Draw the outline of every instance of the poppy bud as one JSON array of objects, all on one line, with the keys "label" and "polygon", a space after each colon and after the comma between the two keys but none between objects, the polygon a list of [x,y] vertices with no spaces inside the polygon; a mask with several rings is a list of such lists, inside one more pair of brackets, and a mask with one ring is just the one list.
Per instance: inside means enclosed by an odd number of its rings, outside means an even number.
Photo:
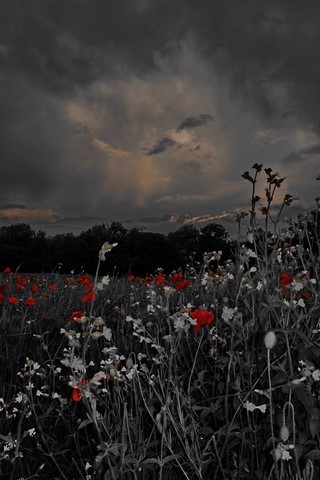
[{"label": "poppy bud", "polygon": [[267,349],[271,349],[275,346],[276,342],[276,336],[274,332],[272,331],[270,331],[265,335],[264,340],[265,346]]}]

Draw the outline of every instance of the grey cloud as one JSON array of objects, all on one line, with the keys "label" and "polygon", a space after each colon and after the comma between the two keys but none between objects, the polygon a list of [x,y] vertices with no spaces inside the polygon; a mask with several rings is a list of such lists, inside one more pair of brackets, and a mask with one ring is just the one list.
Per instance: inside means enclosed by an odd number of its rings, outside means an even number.
[{"label": "grey cloud", "polygon": [[317,1],[309,2],[307,9],[300,0],[260,2],[254,0],[214,2],[210,0],[203,0],[200,5],[192,0],[161,0],[133,2],[129,0],[108,2],[101,0],[57,0],[53,2],[16,0],[4,0],[0,23],[0,43],[7,53],[0,57],[1,71],[11,71],[28,78],[45,89],[61,93],[74,91],[75,87],[88,84],[105,76],[115,78],[131,71],[136,73],[157,72],[158,67],[155,62],[155,52],[160,52],[164,57],[168,56],[176,43],[185,40],[188,35],[192,35],[202,58],[207,62],[207,67],[220,76],[224,84],[228,84],[232,96],[241,99],[244,110],[251,108],[267,119],[283,119],[282,112],[294,110],[300,120],[312,122],[316,129],[320,129],[318,108],[320,97],[320,64],[316,61],[320,39],[318,24],[320,5]]},{"label": "grey cloud", "polygon": [[214,118],[211,115],[207,114],[201,114],[197,116],[190,116],[186,118],[182,121],[178,127],[178,130],[181,130],[185,128],[192,128],[199,127],[206,124]]},{"label": "grey cloud", "polygon": [[171,138],[167,137],[164,137],[155,143],[151,149],[147,150],[146,155],[151,156],[151,155],[155,155],[163,152],[170,147],[176,145],[176,141],[175,143]]},{"label": "grey cloud", "polygon": [[28,207],[26,205],[22,204],[10,203],[8,203],[0,207],[0,210],[15,209],[27,209]]},{"label": "grey cloud", "polygon": [[318,145],[314,145],[296,152],[292,152],[290,153],[282,159],[282,163],[286,165],[292,164],[294,163],[301,162],[307,157],[309,157],[313,155],[319,155],[320,153],[320,144]]}]

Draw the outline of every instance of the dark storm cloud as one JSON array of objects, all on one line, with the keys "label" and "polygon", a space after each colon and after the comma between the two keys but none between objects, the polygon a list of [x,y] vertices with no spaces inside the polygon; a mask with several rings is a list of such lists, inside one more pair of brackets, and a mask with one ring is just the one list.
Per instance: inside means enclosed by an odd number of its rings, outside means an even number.
[{"label": "dark storm cloud", "polygon": [[156,142],[150,149],[146,151],[146,155],[150,156],[162,153],[170,147],[176,145],[176,142],[171,139],[167,137],[163,137],[163,138]]},{"label": "dark storm cloud", "polygon": [[[89,83],[106,75],[110,78],[125,75],[128,69],[136,73],[156,70],[155,53],[160,52],[165,58],[179,41],[184,41],[188,35],[192,35],[202,56],[215,73],[222,75],[235,97],[241,97],[244,108],[253,108],[266,118],[280,117],[283,111],[295,110],[298,116],[313,123],[316,128],[320,127],[318,108],[319,99],[320,63],[316,61],[320,42],[320,31],[318,24],[320,5],[316,0],[308,1],[308,9],[300,0],[260,2],[249,0],[241,2],[203,0],[200,4],[191,0],[158,0],[133,2],[129,0],[116,1],[94,0],[56,0],[51,2],[43,0],[3,0],[0,23],[0,63],[2,70],[10,70],[26,76],[45,88],[58,92],[71,91],[75,86]],[[283,102],[279,102],[279,93],[283,98]]]},{"label": "dark storm cloud", "polygon": [[206,124],[214,118],[211,115],[207,114],[201,114],[197,116],[190,116],[183,120],[178,127],[177,130],[181,130],[185,128],[192,128],[199,127]]},{"label": "dark storm cloud", "polygon": [[310,157],[311,156],[316,156],[320,155],[320,145],[313,145],[313,146],[306,148],[296,152],[292,152],[289,154],[284,158],[283,157],[282,163],[286,165],[304,161],[305,159]]},{"label": "dark storm cloud", "polygon": [[22,204],[10,203],[0,206],[0,210],[21,209],[27,209],[27,206]]},{"label": "dark storm cloud", "polygon": [[28,85],[13,76],[0,75],[0,91],[5,93],[0,96],[0,117],[1,124],[0,137],[1,151],[0,174],[0,202],[4,204],[20,203],[27,199],[38,201],[49,192],[53,192],[59,184],[61,175],[61,168],[64,158],[64,143],[66,135],[66,126],[62,120],[59,104],[56,100],[31,89]]}]

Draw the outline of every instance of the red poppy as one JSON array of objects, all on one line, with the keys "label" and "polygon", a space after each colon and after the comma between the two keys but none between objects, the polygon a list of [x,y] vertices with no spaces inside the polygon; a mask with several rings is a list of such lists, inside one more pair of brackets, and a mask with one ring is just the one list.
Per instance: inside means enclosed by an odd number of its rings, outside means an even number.
[{"label": "red poppy", "polygon": [[158,285],[165,285],[165,274],[162,272],[158,272],[157,277],[156,275],[155,283]]},{"label": "red poppy", "polygon": [[92,302],[96,300],[97,297],[95,293],[93,292],[89,292],[88,294],[83,297],[82,296],[81,302],[83,302],[83,303],[88,301],[92,301]]},{"label": "red poppy", "polygon": [[48,290],[55,291],[57,290],[57,286],[53,283],[51,284],[50,284],[48,288],[50,289]]},{"label": "red poppy", "polygon": [[70,320],[72,323],[76,322],[76,319],[80,319],[85,316],[85,313],[81,311],[75,311],[71,314],[70,319]]},{"label": "red poppy", "polygon": [[7,299],[9,304],[16,305],[19,303],[19,299],[15,297],[8,297],[8,299]]},{"label": "red poppy", "polygon": [[294,278],[293,276],[289,274],[283,273],[280,277],[280,286],[284,289],[285,287],[293,282]]},{"label": "red poppy", "polygon": [[9,284],[7,283],[3,284],[0,286],[0,291],[7,291],[9,288]]},{"label": "red poppy", "polygon": [[16,290],[20,291],[21,290],[24,288],[24,282],[20,282],[16,284]]},{"label": "red poppy", "polygon": [[140,282],[141,281],[143,283],[147,284],[147,285],[152,283],[153,279],[152,276],[148,276],[144,278],[141,278]]},{"label": "red poppy", "polygon": [[36,292],[40,289],[39,288],[36,284],[32,284],[31,287],[32,292]]},{"label": "red poppy", "polygon": [[180,272],[178,273],[177,273],[173,275],[169,276],[169,280],[171,283],[178,282],[182,281],[183,280],[182,277],[182,273]]},{"label": "red poppy", "polygon": [[35,305],[36,302],[34,298],[30,296],[25,302],[26,307],[27,306],[31,306]]},{"label": "red poppy", "polygon": [[81,399],[82,395],[82,391],[78,388],[73,388],[72,395],[72,399],[77,402],[79,402]]},{"label": "red poppy", "polygon": [[301,292],[301,296],[303,299],[307,299],[311,297],[312,295],[310,294],[312,293],[306,290],[302,290]]},{"label": "red poppy", "polygon": [[175,286],[175,289],[179,291],[180,290],[182,290],[186,288],[190,285],[190,280],[183,280],[179,281]]},{"label": "red poppy", "polygon": [[[83,394],[83,390],[77,387],[74,387],[72,393],[72,399],[77,402],[79,402],[81,399]],[[84,379],[82,381],[77,384],[80,386],[85,386],[88,384],[88,380]]]},{"label": "red poppy", "polygon": [[3,294],[0,293],[0,303],[4,302],[3,301],[3,297],[4,298]]},{"label": "red poppy", "polygon": [[129,281],[133,281],[135,278],[135,276],[133,275],[131,275],[128,277]]},{"label": "red poppy", "polygon": [[214,318],[214,314],[206,310],[200,309],[198,309],[190,313],[191,318],[197,321],[196,325],[194,325],[194,333],[197,333],[201,327],[211,324]]},{"label": "red poppy", "polygon": [[7,266],[4,270],[4,274],[5,273],[9,274],[12,273],[11,269],[8,267]]}]

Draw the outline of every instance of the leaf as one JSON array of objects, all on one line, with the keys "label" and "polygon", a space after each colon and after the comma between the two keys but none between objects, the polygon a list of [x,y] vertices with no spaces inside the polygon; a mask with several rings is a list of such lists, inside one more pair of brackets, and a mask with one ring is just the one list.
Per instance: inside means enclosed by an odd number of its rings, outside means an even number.
[{"label": "leaf", "polygon": [[142,464],[140,465],[156,464],[161,465],[161,461],[159,459],[153,458],[148,458],[140,463]]},{"label": "leaf", "polygon": [[314,407],[314,398],[307,389],[306,386],[300,383],[301,384],[295,385],[294,384],[293,392],[294,394],[297,398],[303,405],[310,416],[312,414],[312,410]]},{"label": "leaf", "polygon": [[181,457],[181,455],[173,454],[174,455],[169,455],[162,460],[162,465],[164,465],[172,460],[174,460]]},{"label": "leaf", "polygon": [[320,459],[320,451],[319,449],[315,449],[313,450],[312,450],[305,454],[306,457],[316,460],[316,459]]},{"label": "leaf", "polygon": [[93,423],[92,419],[85,419],[87,420],[83,420],[79,426],[78,429],[79,430],[87,426],[88,425]]},{"label": "leaf", "polygon": [[319,418],[311,417],[311,419],[309,421],[309,428],[313,439],[316,435],[320,433],[320,423]]}]

